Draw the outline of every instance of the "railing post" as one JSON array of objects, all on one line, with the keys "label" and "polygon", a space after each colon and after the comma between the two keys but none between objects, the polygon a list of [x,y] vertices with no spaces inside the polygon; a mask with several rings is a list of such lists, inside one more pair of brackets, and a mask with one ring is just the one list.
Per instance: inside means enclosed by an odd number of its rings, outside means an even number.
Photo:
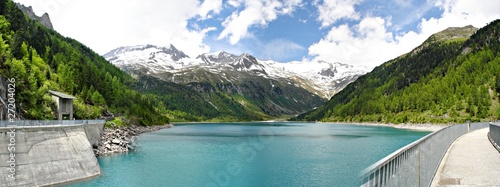
[{"label": "railing post", "polygon": [[420,147],[422,146],[417,146],[418,158],[417,157],[418,163],[418,186],[421,187],[421,158]]}]

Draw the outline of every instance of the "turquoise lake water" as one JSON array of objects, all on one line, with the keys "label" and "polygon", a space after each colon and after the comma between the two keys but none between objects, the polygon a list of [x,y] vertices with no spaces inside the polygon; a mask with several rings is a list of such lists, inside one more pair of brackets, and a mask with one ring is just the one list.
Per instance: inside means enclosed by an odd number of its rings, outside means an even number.
[{"label": "turquoise lake water", "polygon": [[149,187],[158,186],[170,186],[174,187],[189,186],[201,187],[206,186],[257,186],[261,187],[270,186],[360,186],[358,176],[360,171],[394,151],[430,133],[385,127],[307,123],[276,122],[270,123],[257,123],[188,124],[177,125],[173,128],[140,135],[137,142],[139,146],[137,150],[131,153],[116,156],[102,157],[98,158],[102,171],[102,176],[94,179],[70,185],[75,187],[88,186],[145,186]]}]

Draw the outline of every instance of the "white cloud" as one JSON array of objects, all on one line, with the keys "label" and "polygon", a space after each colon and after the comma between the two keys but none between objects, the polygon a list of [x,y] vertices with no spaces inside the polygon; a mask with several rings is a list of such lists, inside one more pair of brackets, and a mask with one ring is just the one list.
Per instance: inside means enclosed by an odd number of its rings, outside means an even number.
[{"label": "white cloud", "polygon": [[411,1],[409,0],[393,0],[393,2],[394,2],[399,6],[404,7],[408,7],[412,5]]},{"label": "white cloud", "polygon": [[353,64],[364,65],[371,67],[377,66],[384,62],[410,51],[419,45],[431,35],[449,27],[460,27],[468,25],[472,25],[479,28],[496,19],[500,19],[500,13],[497,9],[500,5],[500,1],[493,1],[479,3],[473,0],[438,0],[435,5],[441,8],[445,12],[438,18],[422,19],[418,27],[419,31],[408,31],[398,35],[392,33],[386,29],[390,24],[387,19],[376,17],[365,16],[359,23],[352,26],[342,25],[333,27],[326,36],[309,47],[309,55],[314,56],[314,60],[319,60],[336,61]]},{"label": "white cloud", "polygon": [[294,12],[292,11],[294,11],[296,7],[298,7],[302,6],[302,0],[284,0],[284,6],[282,10],[282,13],[285,14],[290,14]]},{"label": "white cloud", "polygon": [[[404,18],[394,25],[398,28],[400,28],[408,24],[410,24],[420,20],[422,16],[428,12],[430,10],[436,7],[435,5],[435,1],[427,1],[417,6],[409,5],[407,5],[407,6],[399,4],[399,6],[402,6],[405,12],[403,12],[399,15],[397,15]],[[399,1],[405,1],[403,0],[396,0]]]},{"label": "white cloud", "polygon": [[[250,36],[249,31],[250,27],[257,25],[265,27],[271,21],[275,20],[279,15],[288,14],[293,12],[294,7],[299,6],[302,0],[295,0],[287,1],[284,3],[278,0],[245,0],[245,9],[239,12],[237,11],[233,12],[222,24],[224,26],[224,30],[220,34],[218,38],[220,40],[225,38],[229,38],[229,43],[233,45],[239,42],[243,38]],[[238,6],[240,2],[230,1],[232,6]]]},{"label": "white cloud", "polygon": [[[253,46],[242,39],[253,37],[251,29],[255,27],[265,27],[271,22],[284,15],[291,15],[299,6],[308,8],[312,5],[313,13],[317,7],[318,14],[310,14],[321,23],[321,28],[328,28],[327,32],[320,40],[308,47],[308,54],[317,59],[375,66],[409,51],[420,44],[432,34],[451,26],[463,26],[471,24],[476,27],[483,27],[489,22],[500,17],[500,0],[486,0],[479,2],[472,0],[429,0],[423,3],[407,17],[399,19],[396,23],[391,23],[391,14],[384,18],[371,15],[369,10],[365,9],[366,12],[357,12],[364,0],[316,0],[311,3],[306,1],[296,0],[179,0],[129,0],[125,1],[115,0],[100,1],[96,0],[79,1],[57,0],[14,0],[32,6],[38,15],[48,12],[57,31],[66,36],[77,39],[101,54],[120,46],[144,44],[153,44],[163,46],[174,45],[192,57],[216,49],[222,49],[246,52],[254,50],[264,45]],[[444,12],[436,18],[422,19],[413,13],[423,15],[437,6]],[[197,21],[211,19],[218,22],[222,16],[226,17],[220,30]],[[418,30],[412,31],[397,30],[399,24],[404,25],[419,22]],[[402,7],[415,7],[415,2],[400,0],[392,0]],[[276,54],[282,51],[278,42],[263,41],[277,50]],[[224,7],[236,11],[231,14],[222,15]],[[338,25],[339,20],[348,20],[349,25]],[[208,33],[216,31],[220,33],[207,39]],[[299,49],[293,43],[289,43],[289,50]],[[253,43],[261,41],[257,36]],[[225,43],[222,39],[228,39],[230,43]],[[209,45],[203,42],[213,42]]]},{"label": "white cloud", "polygon": [[243,2],[245,0],[228,0],[227,3],[232,6],[236,8],[239,8]]},{"label": "white cloud", "polygon": [[500,1],[492,0],[479,3],[473,0],[440,0],[436,2],[436,6],[440,7],[444,11],[440,18],[422,19],[419,26],[420,30],[419,35],[425,36],[426,38],[434,33],[438,32],[445,29],[449,27],[461,27],[469,25],[479,28],[486,26],[490,22],[496,19],[500,19],[500,13],[497,8],[500,7]]},{"label": "white cloud", "polygon": [[444,12],[440,18],[434,18],[426,20],[422,20],[421,25],[422,32],[434,32],[442,30],[448,27],[455,26],[461,26],[472,25],[479,28],[484,26],[488,23],[496,19],[500,19],[500,11],[498,11],[498,7],[500,7],[500,1],[492,0],[479,3],[473,0],[438,0],[435,5],[444,10]]},{"label": "white cloud", "polygon": [[211,27],[191,29],[188,28],[188,20],[193,18],[208,19],[213,15],[219,14],[222,9],[222,0],[185,0],[181,1],[173,0],[151,0],[147,1],[135,0],[122,1],[118,0],[108,0],[104,1],[94,0],[81,1],[53,0],[15,0],[18,2],[32,6],[40,16],[43,12],[48,12],[55,28],[59,32],[64,35],[78,40],[91,48],[101,54],[105,53],[117,47],[129,45],[150,44],[165,46],[172,44],[190,56],[195,56],[210,51],[210,47],[203,43],[207,33],[216,29]]},{"label": "white cloud", "polygon": [[261,57],[267,60],[267,59],[274,60],[280,60],[289,58],[296,54],[295,53],[295,52],[304,50],[306,49],[302,46],[291,41],[284,39],[275,39],[263,45],[261,49],[262,53]]},{"label": "white cloud", "polygon": [[209,13],[212,12],[215,14],[219,14],[222,9],[222,0],[205,0],[200,6],[199,10],[199,14],[201,17],[201,19],[205,19],[210,18],[210,17]]},{"label": "white cloud", "polygon": [[359,13],[355,11],[355,5],[360,4],[362,0],[323,0],[321,4],[319,0],[317,0],[313,3],[317,6],[319,14],[318,19],[322,24],[322,27],[327,27],[331,25],[336,23],[339,19],[347,19],[358,20],[360,17]]},{"label": "white cloud", "polygon": [[380,64],[382,62],[394,57],[395,53],[398,55],[408,51],[401,45],[407,45],[401,42],[397,44],[393,39],[393,35],[385,29],[385,20],[379,17],[365,17],[360,23],[350,29],[347,25],[341,25],[337,27],[333,27],[325,37],[318,42],[309,47],[309,55],[316,56],[316,60],[324,60],[329,61],[371,66]]}]

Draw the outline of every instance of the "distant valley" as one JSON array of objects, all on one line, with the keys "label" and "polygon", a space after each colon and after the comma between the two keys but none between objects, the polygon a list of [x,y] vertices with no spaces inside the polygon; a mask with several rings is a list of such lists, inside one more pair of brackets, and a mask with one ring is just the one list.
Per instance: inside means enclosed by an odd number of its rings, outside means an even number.
[{"label": "distant valley", "polygon": [[[223,110],[230,103],[243,106],[247,113],[254,113],[258,116],[271,116],[278,117],[284,115],[292,115],[305,112],[321,105],[326,100],[362,75],[370,70],[365,67],[359,67],[338,63],[331,63],[323,61],[313,62],[293,62],[287,63],[259,60],[249,54],[234,55],[223,51],[200,55],[195,58],[190,57],[172,45],[168,47],[161,47],[150,45],[143,45],[116,48],[103,56],[116,66],[140,80],[148,79],[153,82],[152,79],[163,81],[155,84],[178,84],[186,86],[195,91],[209,104],[216,110]],[[148,86],[148,90],[161,94],[162,88]],[[227,110],[226,113],[231,113],[236,111]]]},{"label": "distant valley", "polygon": [[333,62],[320,61],[314,62],[294,62],[284,63],[267,60],[259,60],[249,54],[234,55],[223,51],[199,55],[195,58],[190,57],[172,45],[168,47],[161,47],[150,45],[140,45],[138,46],[121,47],[111,51],[104,55],[106,59],[121,69],[131,74],[144,74],[154,76],[166,81],[184,84],[192,82],[200,82],[205,80],[201,72],[217,74],[220,74],[218,78],[222,82],[229,82],[238,81],[241,77],[233,77],[229,74],[240,73],[247,73],[253,76],[258,76],[267,79],[284,81],[288,84],[292,84],[305,89],[323,98],[328,99],[360,76],[368,73],[371,69],[364,66],[356,66]]}]

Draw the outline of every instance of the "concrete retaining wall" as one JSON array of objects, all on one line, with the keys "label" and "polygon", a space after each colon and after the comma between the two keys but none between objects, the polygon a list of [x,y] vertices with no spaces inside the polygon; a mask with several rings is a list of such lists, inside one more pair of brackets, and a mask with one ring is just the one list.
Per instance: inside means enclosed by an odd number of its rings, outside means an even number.
[{"label": "concrete retaining wall", "polygon": [[104,124],[86,124],[82,125],[51,127],[31,127],[9,128],[0,128],[0,186],[39,186],[63,183],[92,177],[100,175],[100,168],[96,158],[94,155],[92,145],[89,140],[96,145],[102,131]]},{"label": "concrete retaining wall", "polygon": [[104,123],[99,123],[97,124],[83,125],[87,138],[91,145],[97,147],[98,144],[102,134],[104,130]]}]

